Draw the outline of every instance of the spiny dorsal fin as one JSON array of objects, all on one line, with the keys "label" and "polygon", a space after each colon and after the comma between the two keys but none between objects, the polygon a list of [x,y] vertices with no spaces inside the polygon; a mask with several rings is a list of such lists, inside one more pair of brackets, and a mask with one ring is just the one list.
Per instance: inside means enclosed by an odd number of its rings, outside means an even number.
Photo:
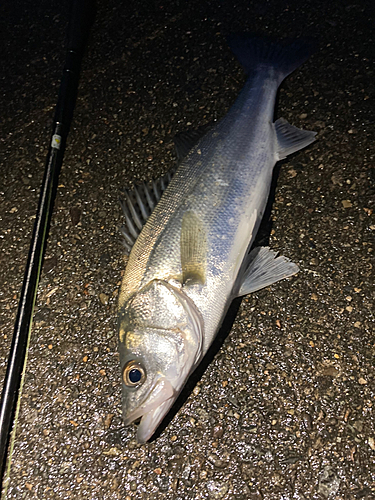
[{"label": "spiny dorsal fin", "polygon": [[176,169],[172,168],[168,173],[156,180],[136,186],[130,191],[124,189],[124,194],[120,202],[125,218],[125,223],[120,229],[123,239],[123,245],[127,254],[129,254],[139,234],[150,215],[159,201],[163,193],[169,184]]},{"label": "spiny dorsal fin", "polygon": [[184,215],[182,221],[180,241],[181,263],[183,278],[183,284],[194,282],[204,284],[206,279],[207,240],[206,232],[200,218],[192,211],[187,211]]},{"label": "spiny dorsal fin", "polygon": [[[124,190],[124,196],[119,200],[125,217],[125,224],[120,229],[123,239],[122,243],[125,248],[126,253],[129,254],[142,228],[145,223],[163,194],[176,170],[177,166],[175,166],[163,176],[146,184],[135,186],[132,191]],[[191,130],[178,134],[174,139],[178,165],[182,161],[205,134],[214,126],[213,122],[200,127],[196,130]]]}]

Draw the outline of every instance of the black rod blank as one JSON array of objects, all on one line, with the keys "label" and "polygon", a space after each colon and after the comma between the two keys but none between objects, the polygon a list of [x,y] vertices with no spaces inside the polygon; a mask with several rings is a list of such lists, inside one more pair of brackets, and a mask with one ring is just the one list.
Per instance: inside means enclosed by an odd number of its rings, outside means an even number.
[{"label": "black rod blank", "polygon": [[94,18],[95,7],[94,0],[72,0],[67,35],[67,53],[55,113],[51,143],[49,148],[39,202],[19,303],[0,403],[0,455],[1,479],[4,475],[10,433],[26,358],[32,322],[32,318],[48,231],[62,163],[68,134],[73,115],[76,100],[81,62],[91,25]]}]

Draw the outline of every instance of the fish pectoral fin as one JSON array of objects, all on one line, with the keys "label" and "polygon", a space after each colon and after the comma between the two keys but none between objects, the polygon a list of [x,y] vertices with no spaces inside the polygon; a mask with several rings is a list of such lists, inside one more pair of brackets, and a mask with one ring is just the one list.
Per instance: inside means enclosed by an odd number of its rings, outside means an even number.
[{"label": "fish pectoral fin", "polygon": [[268,247],[255,247],[249,254],[247,258],[248,265],[246,267],[241,279],[241,285],[237,297],[243,296],[268,286],[280,280],[295,275],[299,270],[298,266],[287,258],[283,256],[277,257],[277,252],[275,252]]},{"label": "fish pectoral fin", "polygon": [[201,219],[192,211],[186,211],[182,220],[180,240],[180,248],[183,285],[190,282],[204,284],[206,279],[207,242],[207,235]]},{"label": "fish pectoral fin", "polygon": [[291,125],[284,119],[280,117],[274,124],[277,140],[277,152],[278,160],[284,159],[289,155],[304,148],[315,141],[316,132],[303,130]]}]

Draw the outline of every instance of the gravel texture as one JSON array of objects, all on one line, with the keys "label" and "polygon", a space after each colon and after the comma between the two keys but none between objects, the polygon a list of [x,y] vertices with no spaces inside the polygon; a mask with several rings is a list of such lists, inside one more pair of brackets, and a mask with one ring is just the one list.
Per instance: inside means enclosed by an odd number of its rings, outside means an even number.
[{"label": "gravel texture", "polygon": [[[60,180],[36,307],[7,499],[120,499],[353,500],[375,498],[374,260],[375,246],[374,9],[370,1],[221,1],[118,2],[111,0],[100,3],[82,69],[79,95]],[[174,164],[173,135],[223,117],[245,81],[243,73],[224,41],[227,34],[246,30],[281,37],[312,36],[319,40],[318,52],[282,84],[276,113],[297,126],[319,132],[317,143],[281,162],[269,218],[259,238],[300,264],[300,274],[234,303],[220,336],[153,442],[141,446],[135,442],[135,426],[122,427],[120,408],[120,384],[116,335],[117,295],[125,265],[118,228],[122,222],[118,199],[122,188],[160,175]],[[4,373],[45,162],[65,52],[63,44],[67,20],[67,6],[56,1],[3,1],[0,7],[0,28],[2,36],[0,167],[0,381]]]}]

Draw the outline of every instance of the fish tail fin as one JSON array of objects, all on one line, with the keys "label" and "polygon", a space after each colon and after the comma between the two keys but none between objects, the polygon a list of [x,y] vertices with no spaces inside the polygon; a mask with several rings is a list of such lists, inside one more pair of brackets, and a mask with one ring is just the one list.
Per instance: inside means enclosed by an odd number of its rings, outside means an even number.
[{"label": "fish tail fin", "polygon": [[312,39],[298,39],[293,41],[285,40],[281,42],[259,37],[244,33],[245,34],[231,35],[228,38],[228,42],[231,49],[248,74],[260,68],[264,67],[274,68],[279,75],[279,84],[288,75],[305,62],[308,58],[316,49],[316,42]]}]

